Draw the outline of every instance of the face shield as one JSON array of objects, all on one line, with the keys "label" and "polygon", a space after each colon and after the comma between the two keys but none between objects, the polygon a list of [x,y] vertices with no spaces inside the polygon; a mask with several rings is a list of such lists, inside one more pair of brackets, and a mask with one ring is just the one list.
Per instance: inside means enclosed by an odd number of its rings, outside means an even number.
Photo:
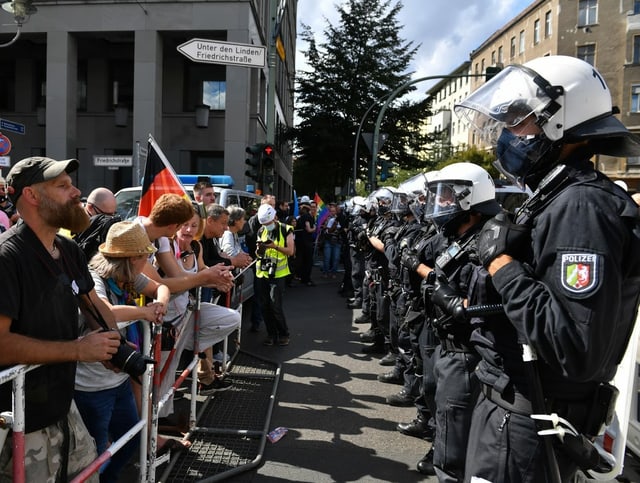
[{"label": "face shield", "polygon": [[560,107],[549,95],[557,96],[551,85],[532,70],[524,66],[516,65],[510,65],[460,103],[454,106],[455,113],[465,121],[487,143],[495,145],[504,128],[513,128],[529,117],[535,118],[540,126]]},{"label": "face shield", "polygon": [[377,213],[380,215],[387,213],[390,211],[394,195],[394,192],[389,189],[390,188],[383,187],[374,192],[373,196],[377,202]]},{"label": "face shield", "polygon": [[465,202],[471,193],[473,183],[461,180],[454,181],[442,181],[429,184],[424,217],[426,221],[432,222],[440,229],[450,221],[466,210],[462,207],[469,204]]}]

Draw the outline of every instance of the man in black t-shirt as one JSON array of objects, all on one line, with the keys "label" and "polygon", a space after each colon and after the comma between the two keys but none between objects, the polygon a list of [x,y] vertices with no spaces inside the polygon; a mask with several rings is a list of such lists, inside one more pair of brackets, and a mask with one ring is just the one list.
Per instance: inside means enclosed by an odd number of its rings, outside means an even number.
[{"label": "man in black t-shirt", "polygon": [[[77,160],[58,161],[42,157],[31,157],[18,162],[7,175],[8,194],[21,214],[23,222],[0,236],[0,291],[3,295],[0,299],[0,370],[16,364],[44,364],[26,375],[25,392],[25,436],[28,452],[25,456],[26,481],[67,481],[97,457],[94,444],[85,427],[73,402],[76,361],[96,362],[110,360],[120,345],[120,334],[116,331],[95,332],[78,339],[78,306],[91,324],[99,328],[94,313],[99,313],[109,327],[116,328],[114,316],[95,293],[84,255],[75,243],[57,234],[60,228],[81,232],[88,224],[88,217],[80,201],[80,191],[74,186],[68,173],[75,171],[79,165]],[[0,452],[0,475],[12,478],[11,451],[11,434]],[[11,411],[11,383],[0,385],[0,411]]]},{"label": "man in black t-shirt", "polygon": [[296,234],[295,238],[298,275],[303,285],[311,286],[315,285],[311,278],[311,273],[313,264],[314,237],[316,229],[316,222],[310,211],[311,209],[310,203],[306,202],[299,203],[300,214],[296,221]]}]

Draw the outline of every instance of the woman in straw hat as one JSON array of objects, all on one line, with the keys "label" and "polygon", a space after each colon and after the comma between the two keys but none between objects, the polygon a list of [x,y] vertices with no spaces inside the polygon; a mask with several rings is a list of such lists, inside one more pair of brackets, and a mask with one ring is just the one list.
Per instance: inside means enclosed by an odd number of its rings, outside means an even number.
[{"label": "woman in straw hat", "polygon": [[[99,248],[99,252],[90,261],[89,268],[95,283],[96,292],[113,312],[117,321],[145,320],[154,323],[161,323],[170,297],[169,289],[165,286],[147,278],[142,272],[148,257],[156,251],[141,224],[125,221],[116,223],[109,229],[106,240]],[[117,440],[139,421],[139,411],[127,372],[107,369],[103,364],[78,362],[77,367],[74,398],[90,434],[94,437],[99,455],[106,450],[110,442]],[[139,440],[134,438],[112,457],[110,462],[101,467],[101,482],[116,482],[120,472],[135,452]],[[144,306],[138,306],[135,301],[141,294],[156,300]],[[88,332],[88,328],[82,326],[81,330]]]}]

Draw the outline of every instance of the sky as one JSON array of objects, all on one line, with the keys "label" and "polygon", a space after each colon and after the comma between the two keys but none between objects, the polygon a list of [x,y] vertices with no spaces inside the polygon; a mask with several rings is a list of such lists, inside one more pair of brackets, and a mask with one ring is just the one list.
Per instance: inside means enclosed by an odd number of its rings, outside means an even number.
[{"label": "sky", "polygon": [[[533,3],[533,0],[391,0],[391,5],[399,1],[404,5],[398,16],[399,23],[403,25],[399,37],[420,46],[410,66],[413,79],[427,76],[446,75],[469,58],[469,54],[495,32]],[[338,0],[298,0],[298,32],[302,31],[301,25],[305,24],[311,27],[317,43],[324,42],[323,32],[326,28],[328,22],[336,27],[339,22],[337,5],[345,3]],[[304,70],[306,65],[304,57],[299,51],[308,47],[298,39],[298,51],[296,59],[296,70]],[[410,96],[424,96],[424,92],[437,81],[420,83],[415,87],[419,89]]]}]

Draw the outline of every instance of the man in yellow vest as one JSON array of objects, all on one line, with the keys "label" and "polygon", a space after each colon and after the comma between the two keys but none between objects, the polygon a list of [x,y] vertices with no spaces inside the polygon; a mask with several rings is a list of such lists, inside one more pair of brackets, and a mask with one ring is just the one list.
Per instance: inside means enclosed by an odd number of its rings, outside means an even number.
[{"label": "man in yellow vest", "polygon": [[258,258],[256,266],[257,287],[262,309],[262,313],[269,336],[264,340],[264,345],[272,346],[276,344],[284,347],[289,344],[289,332],[283,309],[283,296],[285,288],[286,278],[290,273],[287,259],[295,254],[293,227],[277,221],[275,208],[268,204],[262,204],[258,211],[258,220],[261,225],[257,235],[257,245],[256,254]]}]

